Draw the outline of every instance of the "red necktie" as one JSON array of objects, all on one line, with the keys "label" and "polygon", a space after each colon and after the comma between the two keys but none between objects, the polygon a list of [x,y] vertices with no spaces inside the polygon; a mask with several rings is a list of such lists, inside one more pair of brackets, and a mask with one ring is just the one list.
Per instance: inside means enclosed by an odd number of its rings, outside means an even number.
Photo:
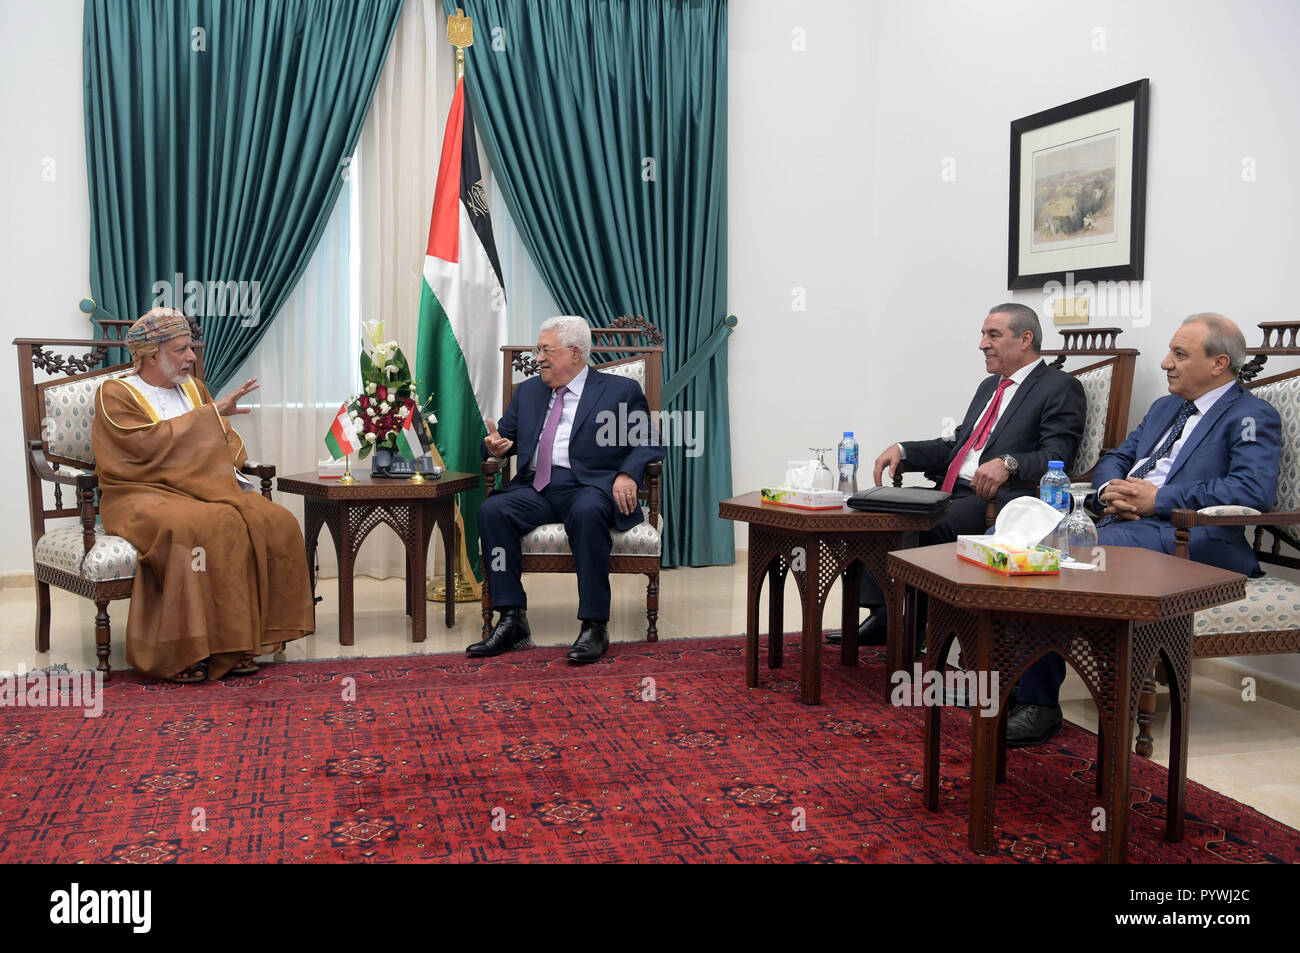
[{"label": "red necktie", "polygon": [[983,447],[994,426],[1004,392],[1013,382],[1011,378],[1003,378],[999,383],[996,391],[988,407],[971,436],[950,465],[941,488],[945,492],[952,492],[963,464],[971,449],[979,449]]}]

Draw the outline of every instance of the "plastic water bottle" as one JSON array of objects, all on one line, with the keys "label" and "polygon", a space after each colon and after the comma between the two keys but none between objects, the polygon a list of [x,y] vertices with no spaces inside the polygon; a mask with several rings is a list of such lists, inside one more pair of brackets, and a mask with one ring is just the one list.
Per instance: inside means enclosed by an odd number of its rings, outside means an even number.
[{"label": "plastic water bottle", "polygon": [[854,494],[859,490],[856,477],[859,459],[859,446],[854,437],[853,432],[843,432],[843,438],[838,447],[839,492],[849,494]]},{"label": "plastic water bottle", "polygon": [[1043,540],[1043,544],[1064,551],[1067,547],[1068,536],[1065,526],[1065,522],[1069,515],[1071,507],[1071,498],[1069,493],[1070,479],[1065,471],[1063,461],[1054,460],[1049,462],[1049,468],[1040,480],[1039,491],[1040,499],[1057,509],[1062,515],[1061,521],[1053,532]]}]

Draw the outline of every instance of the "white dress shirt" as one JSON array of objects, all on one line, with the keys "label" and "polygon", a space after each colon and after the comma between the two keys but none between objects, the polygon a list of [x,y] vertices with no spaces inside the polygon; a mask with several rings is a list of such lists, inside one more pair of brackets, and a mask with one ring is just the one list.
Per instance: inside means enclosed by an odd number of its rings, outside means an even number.
[{"label": "white dress shirt", "polygon": [[[577,376],[568,384],[554,441],[551,460],[552,467],[570,468],[569,443],[577,408],[587,379],[588,367],[584,366]],[[543,433],[554,405],[555,391],[553,390],[543,417]],[[541,444],[539,439],[538,447],[530,460],[530,467],[535,470]]]},{"label": "white dress shirt", "polygon": [[[1197,409],[1197,413],[1190,416],[1185,423],[1181,436],[1172,446],[1168,454],[1158,460],[1153,468],[1143,479],[1159,488],[1163,487],[1177,457],[1181,449],[1185,445],[1199,423],[1209,411],[1227,392],[1236,381],[1230,381],[1220,387],[1210,391],[1193,401]],[[1155,443],[1155,448],[1159,448],[1172,430],[1172,424]],[[1146,462],[1148,458],[1144,457],[1135,462],[1128,474],[1131,474]],[[1099,493],[1106,488],[1104,484]]]},{"label": "white dress shirt", "polygon": [[[169,420],[194,410],[188,398],[179,386],[157,387],[148,383],[138,374],[132,374],[122,378],[123,382],[136,389],[152,406],[162,420]],[[246,491],[254,489],[253,484],[235,468],[235,475],[242,489]]]}]

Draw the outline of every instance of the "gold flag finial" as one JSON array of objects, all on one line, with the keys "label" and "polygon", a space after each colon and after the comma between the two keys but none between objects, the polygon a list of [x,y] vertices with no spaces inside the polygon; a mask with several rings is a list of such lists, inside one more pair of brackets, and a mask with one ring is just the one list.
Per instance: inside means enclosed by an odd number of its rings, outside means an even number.
[{"label": "gold flag finial", "polygon": [[464,49],[473,44],[473,30],[471,18],[464,15],[463,8],[458,7],[455,15],[449,16],[447,26],[447,41],[457,48],[456,54],[457,74],[458,81],[463,75],[464,69]]}]

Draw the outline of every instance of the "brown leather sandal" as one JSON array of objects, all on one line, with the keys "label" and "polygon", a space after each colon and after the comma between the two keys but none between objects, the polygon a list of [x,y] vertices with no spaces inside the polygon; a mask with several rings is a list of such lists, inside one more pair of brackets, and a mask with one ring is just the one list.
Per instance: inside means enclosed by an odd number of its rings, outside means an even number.
[{"label": "brown leather sandal", "polygon": [[261,670],[256,663],[256,656],[252,655],[245,655],[240,660],[236,666],[230,670],[229,674],[234,675],[249,675],[256,674]]},{"label": "brown leather sandal", "polygon": [[180,684],[193,684],[202,682],[206,680],[206,666],[204,661],[200,661],[173,676],[169,676],[166,680]]}]

